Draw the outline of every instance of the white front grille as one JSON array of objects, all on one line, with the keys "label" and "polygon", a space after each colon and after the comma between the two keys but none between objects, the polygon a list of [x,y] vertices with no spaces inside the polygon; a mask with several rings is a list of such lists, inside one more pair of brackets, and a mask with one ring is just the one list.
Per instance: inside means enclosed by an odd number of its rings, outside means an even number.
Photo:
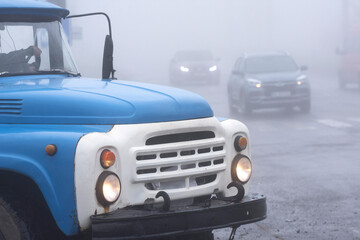
[{"label": "white front grille", "polygon": [[147,146],[132,148],[136,162],[134,172],[135,170],[135,182],[143,182],[146,184],[165,185],[169,186],[172,181],[174,188],[189,188],[200,183],[195,184],[203,176],[215,176],[209,180],[215,180],[217,173],[225,170],[226,166],[225,157],[226,153],[225,148],[225,139],[222,137],[215,138],[169,143],[164,143],[156,145]]},{"label": "white front grille", "polygon": [[[119,199],[108,208],[109,212],[129,206],[143,205],[146,200],[153,199],[157,202],[161,202],[162,198],[155,199],[158,192],[164,189],[172,201],[187,199],[210,195],[215,192],[220,192],[227,196],[233,196],[237,191],[233,188],[227,189],[227,185],[232,182],[230,166],[237,153],[233,146],[235,136],[240,135],[249,138],[248,131],[245,125],[235,120],[228,120],[220,121],[214,117],[198,119],[167,122],[136,124],[127,124],[115,125],[108,133],[101,133],[95,132],[84,135],[78,142],[75,157],[75,182],[77,209],[80,228],[86,228],[90,226],[90,217],[95,211],[99,214],[104,213],[106,209],[98,203],[94,191],[99,177],[104,170],[101,166],[99,160],[101,154],[104,149],[110,149],[115,153],[117,161],[107,170],[117,174],[121,182],[121,193]],[[212,135],[202,135],[188,138],[188,134],[193,132],[204,133],[212,132]],[[250,147],[241,152],[250,157]],[[173,136],[169,141],[162,136]],[[176,139],[174,135],[183,134],[182,137]],[[248,183],[244,186],[247,193]],[[153,169],[146,173],[145,169]]]}]

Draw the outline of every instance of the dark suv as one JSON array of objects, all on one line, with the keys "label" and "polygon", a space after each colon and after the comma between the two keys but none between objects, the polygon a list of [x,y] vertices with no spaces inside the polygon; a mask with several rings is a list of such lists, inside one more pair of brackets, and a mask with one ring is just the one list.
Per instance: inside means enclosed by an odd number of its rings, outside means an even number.
[{"label": "dark suv", "polygon": [[169,72],[170,82],[175,84],[180,83],[193,83],[197,82],[212,83],[219,83],[220,79],[219,59],[214,58],[213,54],[209,51],[178,51],[175,55],[170,61],[170,65]]},{"label": "dark suv", "polygon": [[245,54],[236,61],[228,83],[228,94],[230,111],[235,112],[240,108],[243,113],[248,114],[254,109],[264,108],[285,107],[291,108],[298,107],[300,111],[306,113],[310,111],[311,104],[310,95],[310,85],[306,76],[301,72],[307,69],[306,65],[300,68],[294,61],[291,56],[286,53],[280,52],[274,52],[270,53],[256,54],[249,55]]}]

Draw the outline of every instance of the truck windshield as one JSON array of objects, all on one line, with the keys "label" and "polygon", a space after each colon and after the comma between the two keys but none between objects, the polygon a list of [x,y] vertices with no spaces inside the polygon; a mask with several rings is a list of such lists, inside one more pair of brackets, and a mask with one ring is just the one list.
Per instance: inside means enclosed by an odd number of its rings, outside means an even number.
[{"label": "truck windshield", "polygon": [[72,75],[79,75],[75,64],[64,32],[61,25],[57,20],[52,22],[4,22],[0,23],[0,76],[34,74],[53,74],[66,73]]}]

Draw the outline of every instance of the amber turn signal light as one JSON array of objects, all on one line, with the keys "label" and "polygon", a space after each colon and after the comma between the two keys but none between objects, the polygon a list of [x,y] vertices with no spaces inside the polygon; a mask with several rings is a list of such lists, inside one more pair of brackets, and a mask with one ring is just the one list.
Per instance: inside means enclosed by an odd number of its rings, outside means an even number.
[{"label": "amber turn signal light", "polygon": [[246,149],[248,142],[246,138],[242,136],[238,136],[235,138],[234,145],[235,149],[238,153],[239,152],[243,150]]},{"label": "amber turn signal light", "polygon": [[101,152],[100,160],[101,166],[105,169],[106,169],[114,165],[116,159],[115,154],[111,151],[107,149],[106,149]]},{"label": "amber turn signal light", "polygon": [[57,150],[57,149],[56,145],[52,144],[48,145],[47,145],[45,149],[46,153],[50,156],[54,156],[56,154]]}]

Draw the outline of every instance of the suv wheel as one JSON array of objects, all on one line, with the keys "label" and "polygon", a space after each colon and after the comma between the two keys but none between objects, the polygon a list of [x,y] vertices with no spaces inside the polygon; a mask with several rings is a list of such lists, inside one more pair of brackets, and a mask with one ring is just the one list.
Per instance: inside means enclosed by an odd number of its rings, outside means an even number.
[{"label": "suv wheel", "polygon": [[250,115],[252,113],[252,109],[250,105],[247,101],[245,95],[246,94],[242,94],[241,101],[241,109],[242,113],[246,115]]},{"label": "suv wheel", "polygon": [[234,101],[230,95],[229,93],[228,98],[228,103],[230,114],[234,114],[238,112],[238,108],[235,106]]},{"label": "suv wheel", "polygon": [[309,113],[311,108],[311,104],[310,100],[307,100],[305,101],[301,104],[299,106],[300,111],[303,113]]}]

